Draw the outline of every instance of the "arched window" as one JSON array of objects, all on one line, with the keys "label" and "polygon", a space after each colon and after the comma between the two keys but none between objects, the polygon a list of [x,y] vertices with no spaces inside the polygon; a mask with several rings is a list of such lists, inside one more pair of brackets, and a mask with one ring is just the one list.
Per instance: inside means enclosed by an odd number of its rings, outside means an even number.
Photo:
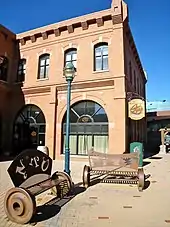
[{"label": "arched window", "polygon": [[16,117],[14,124],[14,132],[13,136],[14,140],[14,148],[16,152],[19,152],[25,149],[30,148],[37,148],[37,146],[41,145],[45,145],[45,136],[46,126],[45,117],[41,109],[38,107],[34,105],[26,105],[25,107],[20,110]]},{"label": "arched window", "polygon": [[[71,154],[78,155],[87,155],[87,151],[93,147],[97,151],[103,152],[107,152],[108,144],[108,119],[104,109],[98,103],[91,101],[86,100],[88,101],[82,101],[77,103],[72,106],[71,105],[70,122],[70,150]],[[64,153],[65,147],[66,124],[66,113],[65,115],[62,124],[62,153]]]},{"label": "arched window", "polygon": [[44,54],[39,57],[39,62],[38,75],[38,79],[41,79],[48,78],[49,66],[50,58],[50,54]]},{"label": "arched window", "polygon": [[76,48],[73,48],[69,49],[65,51],[64,65],[65,67],[67,63],[71,62],[74,66],[76,69],[77,67],[77,49]]},{"label": "arched window", "polygon": [[101,44],[96,44],[94,47],[94,71],[108,70],[108,44],[106,43],[99,43]]},{"label": "arched window", "polygon": [[25,80],[26,66],[26,59],[20,59],[19,62],[18,69],[17,82],[21,82]]},{"label": "arched window", "polygon": [[9,62],[7,58],[8,57],[2,56],[0,56],[0,80],[7,81],[8,73],[8,66]]}]

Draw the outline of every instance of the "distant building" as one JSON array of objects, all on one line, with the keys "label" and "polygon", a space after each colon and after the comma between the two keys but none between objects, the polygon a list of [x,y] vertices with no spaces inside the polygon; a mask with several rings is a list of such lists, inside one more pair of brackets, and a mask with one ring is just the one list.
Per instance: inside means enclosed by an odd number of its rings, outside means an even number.
[{"label": "distant building", "polygon": [[[8,112],[1,108],[3,115],[1,121],[5,124],[1,131],[3,140],[2,147],[3,152],[8,150],[16,153],[28,147],[36,147],[39,145],[45,145],[49,147],[51,157],[55,158],[63,158],[65,137],[66,109],[66,101],[67,85],[63,73],[63,68],[67,62],[72,62],[77,70],[77,74],[72,84],[71,107],[71,113],[70,144],[71,154],[78,156],[86,155],[88,150],[93,146],[96,150],[103,152],[116,153],[121,153],[129,151],[129,143],[134,140],[146,142],[146,117],[139,121],[133,121],[128,118],[127,103],[127,92],[134,92],[146,99],[145,91],[146,77],[133,38],[129,25],[128,18],[128,9],[126,4],[120,0],[113,0],[111,8],[106,10],[64,21],[18,34],[9,33],[7,29],[0,30],[0,37],[4,39],[4,44],[0,46],[0,56],[6,56],[9,62],[9,74],[1,74],[1,92],[9,87],[10,91],[8,97],[8,101],[4,98]],[[7,49],[11,46],[11,50]]]},{"label": "distant building", "polygon": [[170,109],[170,101],[166,100],[161,100],[163,101],[148,101],[146,102],[146,106],[147,112],[151,112],[164,111],[169,111]]},{"label": "distant building", "polygon": [[148,144],[150,144],[150,146],[155,147],[152,149],[159,149],[159,145],[161,144],[161,135],[159,130],[162,128],[170,128],[170,101],[166,100],[161,100],[163,101],[148,101],[146,102],[147,116],[147,136]]}]

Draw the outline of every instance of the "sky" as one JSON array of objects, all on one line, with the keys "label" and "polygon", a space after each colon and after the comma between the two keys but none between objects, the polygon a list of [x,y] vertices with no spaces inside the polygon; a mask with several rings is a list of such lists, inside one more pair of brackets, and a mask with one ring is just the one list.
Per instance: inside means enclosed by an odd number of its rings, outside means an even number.
[{"label": "sky", "polygon": [[[147,87],[147,100],[170,100],[170,26],[170,0],[124,0],[128,4],[129,10],[130,25],[132,32],[143,67],[147,73],[148,78]],[[16,33],[18,33],[67,19],[78,16],[110,8],[111,0],[87,0],[83,1],[77,0],[33,0],[26,1],[20,0],[9,0],[7,1],[1,1],[0,23]]]}]

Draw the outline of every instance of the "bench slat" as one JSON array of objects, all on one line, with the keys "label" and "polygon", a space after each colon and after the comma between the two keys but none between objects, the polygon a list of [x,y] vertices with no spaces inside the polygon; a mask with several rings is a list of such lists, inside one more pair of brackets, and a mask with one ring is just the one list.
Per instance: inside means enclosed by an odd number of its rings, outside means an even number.
[{"label": "bench slat", "polygon": [[46,180],[42,182],[41,182],[38,184],[31,186],[28,188],[27,188],[31,194],[34,194],[32,195],[36,196],[51,188],[60,184],[60,183],[66,181],[62,179],[57,179],[53,180],[50,178]]},{"label": "bench slat", "polygon": [[137,152],[125,154],[108,154],[97,152],[93,150],[92,150],[88,152],[88,153],[90,168],[93,170],[97,169],[111,171],[111,170],[116,171],[116,170],[120,171],[133,171],[138,169],[139,155],[139,153]]}]

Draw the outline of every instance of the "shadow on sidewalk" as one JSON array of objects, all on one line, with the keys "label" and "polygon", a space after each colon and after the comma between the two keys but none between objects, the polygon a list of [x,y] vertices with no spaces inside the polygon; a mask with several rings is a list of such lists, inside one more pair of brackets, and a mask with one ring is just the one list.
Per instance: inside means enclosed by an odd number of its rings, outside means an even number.
[{"label": "shadow on sidewalk", "polygon": [[154,157],[149,157],[149,159],[158,160],[162,159],[162,157],[156,157],[152,156]]},{"label": "shadow on sidewalk", "polygon": [[151,162],[149,161],[143,161],[143,166],[149,165]]},{"label": "shadow on sidewalk", "polygon": [[150,181],[148,180],[146,180],[144,184],[144,186],[143,190],[146,190],[150,185]]},{"label": "shadow on sidewalk", "polygon": [[35,225],[39,222],[41,222],[49,219],[57,215],[60,211],[62,206],[63,206],[70,201],[77,195],[85,191],[85,189],[84,187],[80,187],[77,185],[76,184],[74,190],[72,194],[64,197],[61,199],[56,197],[52,199],[43,205],[39,206],[38,205],[36,209],[36,213],[35,215],[32,219],[30,223],[31,225]]}]

